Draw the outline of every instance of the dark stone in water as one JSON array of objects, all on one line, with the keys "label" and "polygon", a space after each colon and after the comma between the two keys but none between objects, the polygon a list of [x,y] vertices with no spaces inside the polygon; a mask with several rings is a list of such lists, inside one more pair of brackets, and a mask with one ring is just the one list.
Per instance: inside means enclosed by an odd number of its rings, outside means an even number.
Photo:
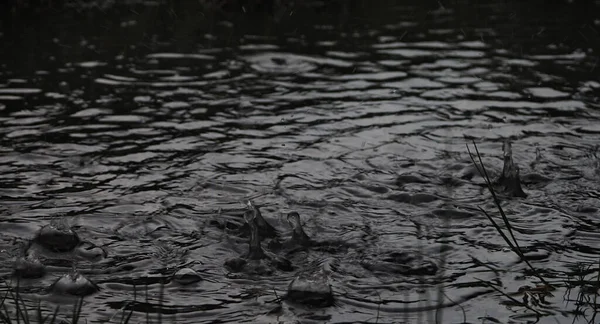
[{"label": "dark stone in water", "polygon": [[182,285],[187,285],[192,284],[198,282],[202,280],[202,278],[197,272],[192,269],[188,268],[183,268],[179,270],[173,275],[173,281],[174,281]]},{"label": "dark stone in water", "polygon": [[62,276],[54,282],[50,288],[52,292],[65,295],[81,296],[85,296],[90,295],[100,290],[98,286],[90,280],[84,276],[76,272],[73,272]]},{"label": "dark stone in water", "polygon": [[333,305],[334,299],[332,288],[328,281],[328,277],[326,268],[323,265],[315,269],[307,270],[302,272],[289,283],[287,292],[286,299],[294,302],[317,307],[325,307]]},{"label": "dark stone in water", "polygon": [[526,198],[527,194],[523,191],[521,187],[521,183],[519,175],[519,170],[518,166],[514,162],[512,156],[512,150],[510,141],[506,141],[503,146],[504,156],[504,165],[502,173],[498,180],[497,179],[497,184],[501,186],[505,194],[507,194],[513,197],[519,197]]},{"label": "dark stone in water", "polygon": [[35,237],[35,241],[46,248],[52,251],[59,252],[68,252],[73,250],[80,242],[78,235],[70,228],[59,228],[54,225],[44,225],[40,230]]},{"label": "dark stone in water", "polygon": [[361,265],[366,269],[371,271],[392,273],[406,275],[433,275],[437,273],[438,268],[435,263],[420,256],[419,255],[406,252],[391,252],[385,258],[378,260],[372,260],[366,259],[361,262]]},{"label": "dark stone in water", "polygon": [[45,267],[38,257],[31,255],[25,255],[27,256],[17,258],[15,262],[14,269],[14,274],[19,277],[27,279],[41,278],[45,275],[46,271]]}]

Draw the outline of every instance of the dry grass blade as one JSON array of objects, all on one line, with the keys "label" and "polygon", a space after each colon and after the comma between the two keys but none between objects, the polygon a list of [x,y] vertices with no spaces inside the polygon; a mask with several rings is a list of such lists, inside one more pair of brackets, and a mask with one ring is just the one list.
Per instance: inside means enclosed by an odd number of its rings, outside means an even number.
[{"label": "dry grass blade", "polygon": [[598,268],[598,272],[596,278],[596,289],[594,295],[593,305],[593,309],[594,311],[591,320],[588,322],[591,323],[595,323],[595,319],[598,312],[598,305],[597,300],[598,294],[597,290],[600,286],[600,260],[599,258]]},{"label": "dry grass blade", "polygon": [[[128,324],[133,314],[133,307],[130,309],[126,317],[124,317],[125,313],[125,309],[128,305],[129,303],[125,305],[124,306],[123,311],[123,315],[120,322],[122,324]],[[137,288],[135,284],[134,285],[134,295],[133,302],[136,302],[137,300]]]},{"label": "dry grass blade", "polygon": [[42,314],[41,306],[41,302],[42,301],[38,300],[36,311],[37,319],[38,323],[45,323],[47,317],[43,317]]},{"label": "dry grass blade", "polygon": [[518,300],[502,291],[489,282],[476,278],[476,279],[490,288],[501,294],[510,300],[517,305],[523,306],[524,307],[541,316],[543,314],[538,311],[532,308],[528,305],[525,303]]},{"label": "dry grass blade", "polygon": [[73,311],[71,324],[77,324],[79,320],[81,314],[81,310],[83,303],[83,297],[81,297],[76,300],[74,304],[74,308]]},{"label": "dry grass blade", "polygon": [[486,182],[487,187],[493,198],[495,204],[512,239],[512,242],[506,235],[492,217],[480,207],[479,208],[487,217],[505,241],[520,258],[533,272],[536,277],[544,284],[550,288],[551,286],[529,262],[523,253],[515,237],[509,220],[502,208],[498,198],[493,187],[492,182],[482,160],[481,155],[474,141],[472,141],[480,164],[480,167],[476,162],[468,145],[466,145],[469,155],[473,163]]},{"label": "dry grass blade", "polygon": [[461,322],[465,324],[468,323],[465,309],[460,303],[456,302],[451,298],[442,290],[442,293],[446,299],[447,299],[454,305],[458,306],[461,310],[463,317],[463,322]]},{"label": "dry grass blade", "polygon": [[[496,194],[492,184],[491,180],[483,162],[480,154],[476,145],[473,140],[473,144],[475,148],[481,167],[476,163],[470,150],[468,146],[467,147],[469,154],[471,159],[478,171],[484,179],[487,187],[490,192],[497,207],[514,242],[514,246],[510,240],[506,240],[508,245],[514,250],[520,252],[520,248],[516,239],[514,235],[511,227],[507,217],[502,208],[499,200]],[[503,233],[502,234],[503,237],[507,237]],[[481,207],[478,208],[482,211]],[[493,220],[491,221],[495,224]]]},{"label": "dry grass blade", "polygon": [[52,316],[52,321],[51,319],[50,323],[55,323],[56,321],[57,316],[60,309],[60,306],[57,306],[55,309],[55,310]]},{"label": "dry grass blade", "polygon": [[[40,300],[37,301],[37,305],[32,308],[27,306],[26,301],[20,292],[20,285],[18,279],[17,281],[16,287],[13,287],[6,283],[5,283],[7,291],[4,296],[0,297],[0,323],[9,324],[15,323],[20,324],[27,324],[32,323],[37,320],[37,323],[44,324],[46,323],[51,324],[63,323],[65,321],[57,319],[58,314],[60,310],[60,305],[55,308],[53,313],[46,315],[43,314]],[[75,301],[75,306],[70,324],[77,324],[80,318],[83,301],[83,297]],[[15,308],[7,307],[11,300]]]},{"label": "dry grass blade", "polygon": [[12,297],[13,297],[16,308],[17,316],[17,322],[19,323],[21,318],[22,318],[24,323],[30,323],[28,314],[28,310],[24,300],[22,298],[20,294],[20,281],[21,280],[17,279],[16,293],[11,292]]}]

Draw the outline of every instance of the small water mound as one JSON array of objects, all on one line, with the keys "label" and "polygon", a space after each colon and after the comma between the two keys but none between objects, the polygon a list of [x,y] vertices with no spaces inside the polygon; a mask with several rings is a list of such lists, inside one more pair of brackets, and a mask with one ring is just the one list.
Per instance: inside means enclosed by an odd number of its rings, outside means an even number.
[{"label": "small water mound", "polygon": [[190,268],[183,268],[179,270],[173,275],[172,280],[182,285],[188,285],[199,282],[203,280],[201,276],[194,270]]},{"label": "small water mound", "polygon": [[318,66],[315,59],[311,57],[294,54],[286,53],[268,52],[270,53],[261,53],[246,57],[246,60],[250,63],[252,68],[258,72],[280,74],[293,74],[309,72],[315,70]]},{"label": "small water mound", "polygon": [[80,242],[79,235],[72,229],[65,226],[59,226],[55,224],[43,226],[35,236],[35,241],[51,251],[60,252],[68,252],[73,250]]},{"label": "small water mound", "polygon": [[329,282],[330,264],[324,263],[318,263],[312,265],[298,273],[288,286],[287,290],[286,299],[290,301],[316,307],[325,307],[333,305],[334,301],[334,294],[330,283]]},{"label": "small water mound", "polygon": [[50,288],[51,293],[76,296],[81,296],[79,297],[90,295],[99,291],[100,289],[96,284],[85,276],[75,271],[71,272],[72,273],[65,274],[59,278],[54,282]]}]

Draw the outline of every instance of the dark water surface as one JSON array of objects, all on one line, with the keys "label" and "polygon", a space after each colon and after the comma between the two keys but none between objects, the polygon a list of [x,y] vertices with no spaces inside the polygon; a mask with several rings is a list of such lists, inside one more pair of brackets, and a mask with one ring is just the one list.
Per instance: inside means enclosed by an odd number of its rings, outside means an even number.
[{"label": "dark water surface", "polygon": [[[27,13],[3,16],[0,61],[0,273],[9,278],[18,243],[33,238],[40,226],[59,221],[70,223],[83,240],[104,248],[107,255],[46,254],[49,272],[44,278],[21,282],[28,295],[57,303],[44,289],[74,266],[99,284],[101,291],[84,299],[83,314],[90,323],[106,321],[147,288],[149,299],[129,304],[140,318],[160,312],[168,322],[206,323],[243,322],[262,323],[431,322],[437,307],[444,323],[499,321],[528,322],[538,318],[530,308],[509,305],[510,300],[479,280],[492,282],[507,295],[538,282],[476,207],[497,213],[465,150],[466,139],[475,139],[488,167],[497,173],[502,167],[502,140],[510,137],[528,197],[503,200],[521,246],[547,278],[560,288],[543,304],[530,307],[546,314],[538,320],[544,323],[587,323],[593,310],[577,302],[578,290],[567,291],[565,282],[582,264],[598,263],[600,236],[599,88],[600,4],[553,4],[539,2],[447,3],[344,1],[326,6],[279,7],[267,16],[251,9],[204,15],[197,4],[76,5],[46,12],[40,17]],[[294,259],[298,270],[326,260],[336,265],[329,279],[336,296],[336,305],[317,310],[284,301],[280,310],[272,300],[284,294],[294,272],[254,278],[231,278],[222,264],[246,249],[246,244],[214,226],[214,222],[243,209],[245,199],[253,199],[267,219],[285,235],[290,231],[283,215],[298,210],[308,235],[322,240],[339,238],[355,246],[341,253],[312,251]],[[400,275],[366,269],[360,261],[374,262],[393,251],[427,255],[440,269],[435,276]],[[185,287],[169,283],[164,287],[164,305],[157,309],[161,280],[185,265],[198,271],[205,280]],[[573,317],[578,310],[589,317]]]}]

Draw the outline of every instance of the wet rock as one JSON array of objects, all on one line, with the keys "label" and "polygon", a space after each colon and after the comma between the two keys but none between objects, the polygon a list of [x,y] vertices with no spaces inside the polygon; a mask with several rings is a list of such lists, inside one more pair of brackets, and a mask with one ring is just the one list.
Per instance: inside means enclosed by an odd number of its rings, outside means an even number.
[{"label": "wet rock", "polygon": [[40,230],[35,237],[35,241],[46,248],[52,251],[59,252],[68,252],[73,250],[80,242],[78,235],[71,229],[65,226],[60,227],[56,225],[44,225]]},{"label": "wet rock", "polygon": [[174,281],[182,285],[187,285],[192,284],[198,282],[202,280],[202,277],[194,270],[190,268],[183,268],[179,270],[173,275],[173,281]]},{"label": "wet rock", "polygon": [[520,197],[524,198],[528,195],[522,190],[520,177],[519,176],[519,170],[518,166],[514,162],[512,156],[512,149],[510,141],[505,141],[503,146],[504,156],[504,165],[502,173],[496,183],[501,187],[504,193],[513,197]]},{"label": "wet rock", "polygon": [[66,274],[57,279],[52,285],[50,289],[52,292],[65,295],[82,296],[87,296],[99,291],[99,287],[94,283],[90,280],[81,274],[77,272],[71,272],[73,273]]},{"label": "wet rock", "polygon": [[29,254],[24,256],[17,258],[14,265],[14,274],[21,278],[29,279],[40,278],[44,276],[46,272],[45,266],[44,265],[39,258],[32,254]]},{"label": "wet rock", "polygon": [[319,266],[319,267],[301,272],[289,283],[287,292],[286,299],[291,301],[316,307],[325,307],[333,305],[334,301],[333,291],[329,283],[327,267],[323,266]]},{"label": "wet rock", "polygon": [[438,269],[437,265],[433,262],[415,253],[405,252],[392,252],[379,259],[372,259],[366,258],[360,263],[364,268],[371,271],[405,275],[434,275]]}]

